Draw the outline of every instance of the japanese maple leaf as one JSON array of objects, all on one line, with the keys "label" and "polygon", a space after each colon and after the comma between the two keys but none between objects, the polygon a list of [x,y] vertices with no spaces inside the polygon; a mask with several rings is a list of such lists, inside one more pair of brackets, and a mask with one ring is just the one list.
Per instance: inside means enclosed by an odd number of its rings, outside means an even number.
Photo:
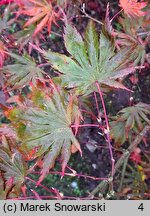
[{"label": "japanese maple leaf", "polygon": [[141,10],[146,7],[147,3],[148,2],[139,2],[136,0],[120,0],[119,2],[119,6],[122,7],[122,8],[126,14],[130,17],[143,16],[147,13]]},{"label": "japanese maple leaf", "polygon": [[31,82],[34,84],[35,84],[37,79],[42,79],[43,75],[43,71],[39,68],[36,65],[36,64],[29,55],[25,54],[21,56],[20,56],[14,53],[9,53],[10,56],[16,60],[16,63],[4,66],[2,70],[2,73],[6,80],[7,80],[6,85],[9,86],[13,87],[13,89],[19,88],[23,88],[25,85],[29,85],[30,81]]},{"label": "japanese maple leaf", "polygon": [[21,187],[24,181],[25,177],[27,173],[27,166],[23,157],[15,147],[16,143],[16,141],[15,139],[11,139],[11,136],[8,135],[7,138],[4,136],[2,136],[2,138],[0,141],[0,199],[12,198],[13,197],[19,196]]},{"label": "japanese maple leaf", "polygon": [[6,50],[6,48],[2,41],[0,41],[0,68],[3,66],[5,58],[7,57]]},{"label": "japanese maple leaf", "polygon": [[116,31],[117,37],[116,42],[117,46],[124,47],[128,47],[131,51],[131,53],[129,57],[134,63],[134,65],[138,65],[139,63],[143,66],[146,59],[146,46],[147,46],[145,38],[143,41],[143,38],[138,35],[144,25],[144,17],[143,17],[139,19],[132,19],[132,22],[131,19],[129,17],[125,16],[124,18],[119,17],[119,22],[122,28],[122,30],[120,31]]},{"label": "japanese maple leaf", "polygon": [[82,37],[77,30],[77,29],[68,23],[66,23],[64,38],[66,48],[70,55],[69,57],[63,54],[56,53],[49,50],[48,52],[37,48],[48,60],[54,69],[60,72],[61,79],[64,85],[69,84],[76,88],[82,94],[89,94],[94,91],[93,89],[96,81],[101,85],[105,85],[116,88],[121,88],[126,89],[124,85],[115,79],[121,78],[135,71],[134,66],[126,67],[125,63],[128,58],[130,49],[123,49],[117,53],[114,51],[114,47],[109,38],[108,34],[104,29],[101,33],[100,38],[97,32],[95,26],[93,22],[90,22],[87,27],[84,39]]},{"label": "japanese maple leaf", "polygon": [[143,129],[145,125],[150,125],[149,114],[150,116],[150,105],[148,104],[142,103],[138,103],[138,104],[131,106],[125,108],[120,111],[119,112],[117,117],[113,117],[114,120],[110,122],[111,132],[110,131],[111,136],[114,140],[116,145],[121,145],[127,140],[130,142],[132,139],[133,134],[136,135],[138,135]]},{"label": "japanese maple leaf", "polygon": [[22,0],[24,1],[17,2],[21,9],[18,13],[20,16],[20,14],[24,14],[30,16],[31,18],[25,23],[24,27],[27,27],[31,25],[32,24],[37,24],[37,26],[34,32],[34,36],[35,35],[39,32],[45,27],[47,26],[48,30],[48,31],[50,34],[52,22],[56,24],[56,20],[60,15],[60,13],[55,11],[52,5],[52,4],[51,0],[30,0],[26,1]]},{"label": "japanese maple leaf", "polygon": [[[71,149],[72,143],[81,152],[80,144],[76,138],[72,129],[70,126],[74,123],[79,122],[81,118],[81,113],[79,116],[79,110],[77,98],[73,95],[66,95],[63,91],[63,89],[60,89],[52,83],[48,89],[44,84],[45,88],[39,87],[32,87],[33,90],[28,99],[23,102],[23,104],[11,110],[6,114],[11,121],[14,122],[13,124],[16,129],[19,139],[22,143],[19,149],[23,152],[29,152],[28,159],[32,159],[34,153],[34,158],[38,157],[43,156],[43,160],[41,174],[39,181],[40,183],[52,167],[53,167],[58,156],[61,154],[62,172],[62,176],[69,160],[71,155]],[[65,97],[67,99],[64,101]]]}]

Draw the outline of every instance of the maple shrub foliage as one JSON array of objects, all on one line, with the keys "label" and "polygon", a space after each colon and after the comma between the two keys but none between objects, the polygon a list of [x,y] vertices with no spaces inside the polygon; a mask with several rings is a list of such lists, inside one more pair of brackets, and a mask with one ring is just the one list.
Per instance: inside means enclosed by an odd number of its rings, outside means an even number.
[{"label": "maple shrub foliage", "polygon": [[[39,187],[44,187],[49,193],[49,198],[65,199],[65,194],[59,193],[59,188],[53,188],[53,184],[46,188],[42,182],[55,167],[56,162],[62,166],[55,174],[59,174],[63,179],[67,175],[80,178],[98,180],[99,184],[94,191],[89,191],[86,199],[93,199],[99,190],[106,199],[120,197],[133,193],[133,199],[139,199],[150,195],[145,181],[150,177],[149,169],[150,159],[147,153],[142,154],[142,148],[148,147],[148,132],[150,128],[150,105],[134,99],[134,90],[131,85],[137,84],[144,70],[148,69],[150,64],[150,6],[149,1],[125,0],[116,1],[115,15],[112,17],[111,4],[105,4],[105,17],[99,16],[101,20],[86,13],[86,8],[94,7],[90,1],[42,0],[1,0],[0,5],[0,106],[0,199],[28,199],[28,181],[34,183]],[[80,128],[85,128],[95,127],[98,131],[97,135],[103,141],[109,152],[108,161],[110,161],[110,172],[105,179],[97,176],[87,176],[82,173],[78,173],[67,165],[72,154],[79,153],[82,158],[84,150],[80,136]],[[115,114],[108,111],[107,106],[108,101],[107,94],[120,89],[131,95],[129,105],[121,109]],[[84,30],[79,30],[70,14],[73,7],[75,11],[76,19],[81,21],[86,17],[87,24]],[[29,192],[33,195],[33,199],[43,199],[35,187]],[[54,50],[57,36],[63,45],[61,52]],[[117,177],[120,182],[118,191],[114,186]],[[91,118],[91,124],[86,123],[86,117]],[[120,152],[119,156],[115,157],[116,152]],[[107,184],[110,189],[106,193]],[[38,172],[38,178],[33,176]],[[127,84],[129,80],[131,84]]]}]

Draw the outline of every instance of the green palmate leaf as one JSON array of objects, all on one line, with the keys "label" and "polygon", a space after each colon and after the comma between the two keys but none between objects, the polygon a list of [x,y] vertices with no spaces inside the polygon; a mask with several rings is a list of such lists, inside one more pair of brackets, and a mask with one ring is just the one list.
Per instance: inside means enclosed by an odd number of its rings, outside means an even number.
[{"label": "green palmate leaf", "polygon": [[[145,18],[142,17],[138,19],[132,19],[132,22],[130,18],[126,17],[124,18],[120,18],[119,20],[122,27],[122,31],[121,32],[117,31],[116,32],[118,39],[117,37],[116,43],[123,48],[126,47],[128,47],[131,51],[129,57],[130,60],[134,62],[134,65],[138,65],[139,63],[142,65],[144,64],[146,56],[146,45],[145,41],[146,37],[143,37],[145,38],[140,37],[140,31],[143,30],[143,26],[147,27],[149,25],[148,23],[146,24],[146,22]],[[148,25],[146,26],[144,25]],[[144,35],[146,36],[146,34]]]},{"label": "green palmate leaf", "polygon": [[12,139],[8,139],[4,136],[3,135],[1,140],[0,147],[0,199],[4,199],[8,198],[17,197],[20,193],[21,187],[24,182],[25,177],[27,174],[27,167],[23,158],[21,154],[14,148]]},{"label": "green palmate leaf", "polygon": [[[22,142],[21,150],[23,151],[37,149],[34,156],[37,157],[42,156],[44,152],[43,165],[40,180],[41,182],[47,173],[53,166],[57,157],[61,152],[62,170],[62,174],[71,155],[71,146],[73,143],[80,152],[81,152],[80,146],[72,131],[71,124],[79,119],[81,115],[77,115],[79,112],[76,96],[74,98],[71,94],[65,103],[64,101],[65,97],[60,89],[53,85],[49,89],[49,91],[44,88],[47,93],[41,92],[41,96],[39,96],[40,92],[38,88],[34,89],[30,98],[31,99],[30,106],[19,107],[14,110],[10,111],[9,116],[10,120],[13,120],[13,123],[16,127],[17,132],[19,138]],[[38,98],[43,101],[43,106],[39,105],[39,100],[35,100],[35,95],[36,95],[34,91],[38,92]],[[17,114],[21,111],[21,115]],[[19,112],[16,111],[18,108]]]},{"label": "green palmate leaf", "polygon": [[135,135],[136,134],[139,134],[143,129],[145,125],[150,125],[150,121],[148,117],[150,114],[150,106],[147,104],[141,103],[137,103],[139,104],[122,109],[119,113],[118,118],[117,118],[113,121],[110,123],[111,127],[111,134],[112,138],[114,138],[116,144],[119,145],[123,144],[125,141],[131,138],[133,131]]},{"label": "green palmate leaf", "polygon": [[110,130],[111,137],[115,140],[115,144],[118,146],[122,145],[126,140],[125,131],[125,125],[123,121],[116,121],[118,120],[110,122],[111,132]]},{"label": "green palmate leaf", "polygon": [[16,196],[13,186],[14,186],[13,183],[13,179],[11,178],[7,181],[5,181],[3,176],[1,172],[0,173],[0,200],[4,200],[10,198],[15,198]]},{"label": "green palmate leaf", "polygon": [[139,103],[135,105],[130,107],[125,108],[119,112],[121,114],[121,118],[125,120],[126,120],[126,125],[125,123],[126,130],[127,132],[135,126],[136,126],[138,130],[142,130],[143,128],[143,122],[145,122],[145,123],[150,125],[150,119],[149,121],[148,116],[150,113],[150,106],[147,104],[141,103]]},{"label": "green palmate leaf", "polygon": [[7,78],[7,85],[11,86],[14,88],[18,88],[23,87],[31,82],[34,84],[35,84],[37,79],[39,79],[43,77],[43,71],[39,68],[38,68],[36,64],[29,55],[25,55],[22,57],[18,55],[13,53],[9,53],[9,55],[17,61],[17,63],[3,67],[3,73]]},{"label": "green palmate leaf", "polygon": [[119,88],[125,88],[124,86],[115,80],[118,78],[123,77],[134,71],[133,67],[126,68],[123,64],[126,62],[128,53],[129,52],[126,48],[117,53],[115,53],[114,47],[107,32],[103,30],[101,34],[99,40],[98,34],[94,25],[93,22],[90,22],[87,27],[85,34],[85,41],[81,36],[74,27],[67,23],[65,29],[64,39],[66,48],[69,53],[70,53],[70,57],[50,51],[46,52],[47,51],[41,51],[45,57],[49,60],[53,68],[61,72],[61,77],[64,84],[68,85],[72,85],[76,87],[83,93],[90,89],[89,93],[93,91],[92,89],[93,84],[97,81],[101,84],[110,85],[108,86]]},{"label": "green palmate leaf", "polygon": [[0,147],[0,170],[4,171],[4,177],[6,180],[10,180],[8,179],[13,178],[14,185],[15,184],[19,186],[24,182],[25,174],[26,176],[26,172],[25,163],[24,165],[23,160],[19,152],[17,152],[17,151],[12,154],[8,151],[9,150],[3,147]]},{"label": "green palmate leaf", "polygon": [[127,35],[123,33],[121,33],[118,35],[119,39],[117,41],[118,44],[122,46],[120,47],[128,47],[130,49],[130,53],[129,58],[132,62],[133,61],[135,66],[139,64],[139,62],[142,66],[144,64],[146,56],[146,47],[144,43],[145,42],[141,43],[141,41],[137,40],[137,37],[136,39],[131,36]]}]

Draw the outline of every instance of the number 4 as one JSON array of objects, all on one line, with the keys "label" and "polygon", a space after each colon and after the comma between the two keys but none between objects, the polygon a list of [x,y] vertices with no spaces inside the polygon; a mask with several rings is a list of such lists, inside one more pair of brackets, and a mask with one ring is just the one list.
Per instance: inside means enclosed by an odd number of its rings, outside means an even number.
[{"label": "number 4", "polygon": [[139,210],[143,211],[144,209],[143,203],[141,203],[138,208]]}]

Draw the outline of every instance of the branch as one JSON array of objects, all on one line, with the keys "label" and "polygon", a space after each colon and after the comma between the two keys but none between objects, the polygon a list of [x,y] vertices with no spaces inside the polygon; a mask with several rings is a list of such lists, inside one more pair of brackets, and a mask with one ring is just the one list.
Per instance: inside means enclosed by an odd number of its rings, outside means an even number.
[{"label": "branch", "polygon": [[80,10],[84,15],[84,17],[86,17],[96,22],[101,25],[104,25],[104,23],[92,17],[88,14],[87,13],[85,10],[85,4],[84,2]]},{"label": "branch", "polygon": [[106,130],[105,128],[104,132],[107,138],[107,141],[109,149],[111,159],[112,165],[111,176],[113,179],[114,173],[114,168],[115,160],[114,160],[112,148],[110,136],[110,131],[108,119],[105,105],[102,92],[99,85],[98,81],[96,81],[95,84],[97,88],[98,92],[99,93],[102,104],[103,109],[104,113],[105,120],[106,124]]},{"label": "branch", "polygon": [[[128,148],[123,154],[117,162],[114,167],[114,175],[117,171],[122,165],[124,161],[125,160],[126,160],[138,145],[141,141],[142,139],[150,129],[150,126],[147,125],[147,127],[146,125],[139,135],[137,135],[135,139]],[[109,181],[105,180],[99,183],[99,185],[90,193],[89,198],[94,196],[97,192],[101,191],[101,192],[106,190],[107,185],[108,187],[109,182],[113,181],[112,180],[110,177],[111,176],[111,172],[108,176],[108,180]]]}]

